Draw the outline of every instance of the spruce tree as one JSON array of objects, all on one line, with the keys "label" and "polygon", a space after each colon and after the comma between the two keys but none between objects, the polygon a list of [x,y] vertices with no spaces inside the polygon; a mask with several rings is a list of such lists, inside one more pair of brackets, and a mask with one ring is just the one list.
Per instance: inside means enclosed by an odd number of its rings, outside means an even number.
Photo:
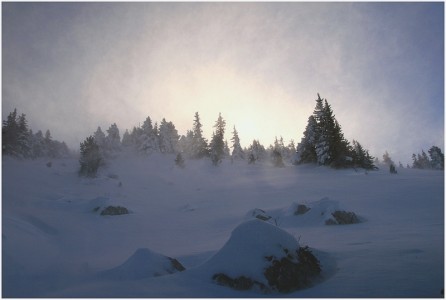
[{"label": "spruce tree", "polygon": [[205,157],[209,155],[207,140],[203,137],[202,126],[198,112],[196,112],[194,116],[193,128],[192,130],[193,134],[192,151],[192,157],[197,159]]},{"label": "spruce tree", "polygon": [[222,117],[220,112],[219,116],[214,126],[215,130],[213,133],[211,142],[210,147],[210,153],[211,159],[214,165],[218,165],[222,160],[225,154],[225,148],[224,135],[226,122]]},{"label": "spruce tree", "polygon": [[432,146],[428,151],[431,161],[431,166],[433,169],[442,170],[444,169],[444,155],[439,147],[435,146]]},{"label": "spruce tree", "polygon": [[80,159],[79,161],[80,165],[80,169],[79,174],[82,176],[91,177],[95,177],[102,160],[100,152],[99,147],[96,143],[93,136],[88,136],[85,141],[80,144]]},{"label": "spruce tree", "polygon": [[236,129],[234,125],[233,133],[233,137],[231,138],[233,151],[232,152],[232,160],[242,160],[246,157],[245,156],[244,152],[240,144],[240,141],[237,130]]},{"label": "spruce tree", "polygon": [[308,118],[308,122],[301,141],[297,146],[296,153],[296,164],[309,163],[317,163],[317,156],[315,147],[317,127],[318,125],[314,116],[312,115]]}]

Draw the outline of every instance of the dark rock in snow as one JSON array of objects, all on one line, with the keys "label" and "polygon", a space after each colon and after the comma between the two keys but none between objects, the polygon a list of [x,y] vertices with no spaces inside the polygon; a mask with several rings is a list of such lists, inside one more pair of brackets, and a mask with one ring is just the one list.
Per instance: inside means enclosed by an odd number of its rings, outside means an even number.
[{"label": "dark rock in snow", "polygon": [[271,216],[267,215],[265,211],[261,209],[257,209],[257,207],[253,212],[252,214],[254,217],[263,221],[267,221],[267,220],[271,219]]},{"label": "dark rock in snow", "polygon": [[333,218],[335,219],[330,218],[324,223],[327,225],[340,225],[351,224],[360,223],[360,221],[356,214],[354,212],[340,211],[336,211],[332,213]]},{"label": "dark rock in snow", "polygon": [[216,281],[217,283],[221,285],[230,287],[237,290],[247,290],[251,289],[255,286],[256,286],[261,290],[265,292],[267,292],[267,288],[264,284],[244,276],[240,276],[234,279],[230,277],[223,273],[218,273],[213,276],[212,279]]},{"label": "dark rock in snow", "polygon": [[129,212],[127,208],[119,206],[107,206],[106,208],[101,211],[101,215],[116,215],[129,214]]},{"label": "dark rock in snow", "polygon": [[298,204],[297,207],[296,212],[295,210],[294,215],[300,215],[304,214],[310,210],[312,209],[303,204]]}]

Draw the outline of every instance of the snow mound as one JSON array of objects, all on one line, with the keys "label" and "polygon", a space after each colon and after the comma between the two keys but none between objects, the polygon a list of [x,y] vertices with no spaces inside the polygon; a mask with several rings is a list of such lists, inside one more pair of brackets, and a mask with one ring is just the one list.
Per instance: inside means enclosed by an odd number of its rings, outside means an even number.
[{"label": "snow mound", "polygon": [[200,267],[212,276],[213,274],[223,273],[230,277],[234,278],[242,276],[248,277],[263,284],[267,284],[264,274],[265,269],[269,266],[269,262],[266,257],[274,256],[279,259],[288,255],[284,252],[285,248],[293,252],[299,248],[299,244],[295,238],[287,232],[273,225],[263,221],[255,219],[243,223],[234,229],[230,238],[222,248],[212,257]]},{"label": "snow mound", "polygon": [[109,279],[128,280],[132,280],[165,275],[185,270],[185,269],[177,260],[152,251],[146,248],[140,248],[129,258],[121,265],[112,269],[100,273],[100,277]]}]

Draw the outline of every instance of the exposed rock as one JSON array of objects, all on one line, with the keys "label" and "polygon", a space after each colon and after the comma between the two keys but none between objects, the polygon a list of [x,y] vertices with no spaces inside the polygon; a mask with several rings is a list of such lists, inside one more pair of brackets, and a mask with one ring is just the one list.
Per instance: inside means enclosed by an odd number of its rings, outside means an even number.
[{"label": "exposed rock", "polygon": [[234,279],[230,277],[223,273],[218,273],[213,276],[212,279],[216,281],[217,283],[221,285],[230,287],[237,290],[247,290],[251,289],[255,286],[256,286],[262,291],[267,292],[267,288],[264,284],[244,276],[242,276],[235,278]]},{"label": "exposed rock", "polygon": [[254,217],[263,221],[267,221],[267,220],[271,219],[271,216],[267,215],[265,211],[261,209],[256,208],[252,213],[252,214]]},{"label": "exposed rock", "polygon": [[101,211],[101,215],[116,215],[129,214],[129,212],[127,208],[119,206],[107,206],[106,208]]},{"label": "exposed rock", "polygon": [[352,212],[342,211],[336,211],[332,213],[333,218],[335,219],[330,218],[324,223],[327,225],[340,225],[351,224],[360,223],[360,221],[356,214]]},{"label": "exposed rock", "polygon": [[169,257],[167,257],[170,261],[173,268],[178,271],[182,271],[186,270],[184,266],[176,259]]},{"label": "exposed rock", "polygon": [[312,209],[303,204],[298,204],[297,207],[296,212],[295,210],[294,215],[300,215],[304,214],[310,210]]}]

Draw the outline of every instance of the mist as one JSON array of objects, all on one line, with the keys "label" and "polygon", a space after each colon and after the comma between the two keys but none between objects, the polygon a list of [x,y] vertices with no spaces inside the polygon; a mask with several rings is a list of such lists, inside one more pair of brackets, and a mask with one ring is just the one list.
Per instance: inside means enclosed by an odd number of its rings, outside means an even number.
[{"label": "mist", "polygon": [[50,130],[54,138],[65,141],[73,150],[100,125],[105,130],[113,123],[117,123],[121,133],[143,122],[147,115],[159,123],[163,117],[173,122],[181,135],[192,127],[194,112],[199,111],[205,135],[209,140],[219,111],[227,123],[225,138],[229,141],[233,126],[237,128],[243,146],[247,146],[256,138],[266,145],[273,142],[275,136],[299,143],[318,93],[329,101],[347,139],[356,139],[380,159],[386,149],[395,162],[409,163],[412,154],[435,145],[444,146],[444,3],[3,3],[3,62],[2,119],[15,108],[26,114],[32,130]]}]

